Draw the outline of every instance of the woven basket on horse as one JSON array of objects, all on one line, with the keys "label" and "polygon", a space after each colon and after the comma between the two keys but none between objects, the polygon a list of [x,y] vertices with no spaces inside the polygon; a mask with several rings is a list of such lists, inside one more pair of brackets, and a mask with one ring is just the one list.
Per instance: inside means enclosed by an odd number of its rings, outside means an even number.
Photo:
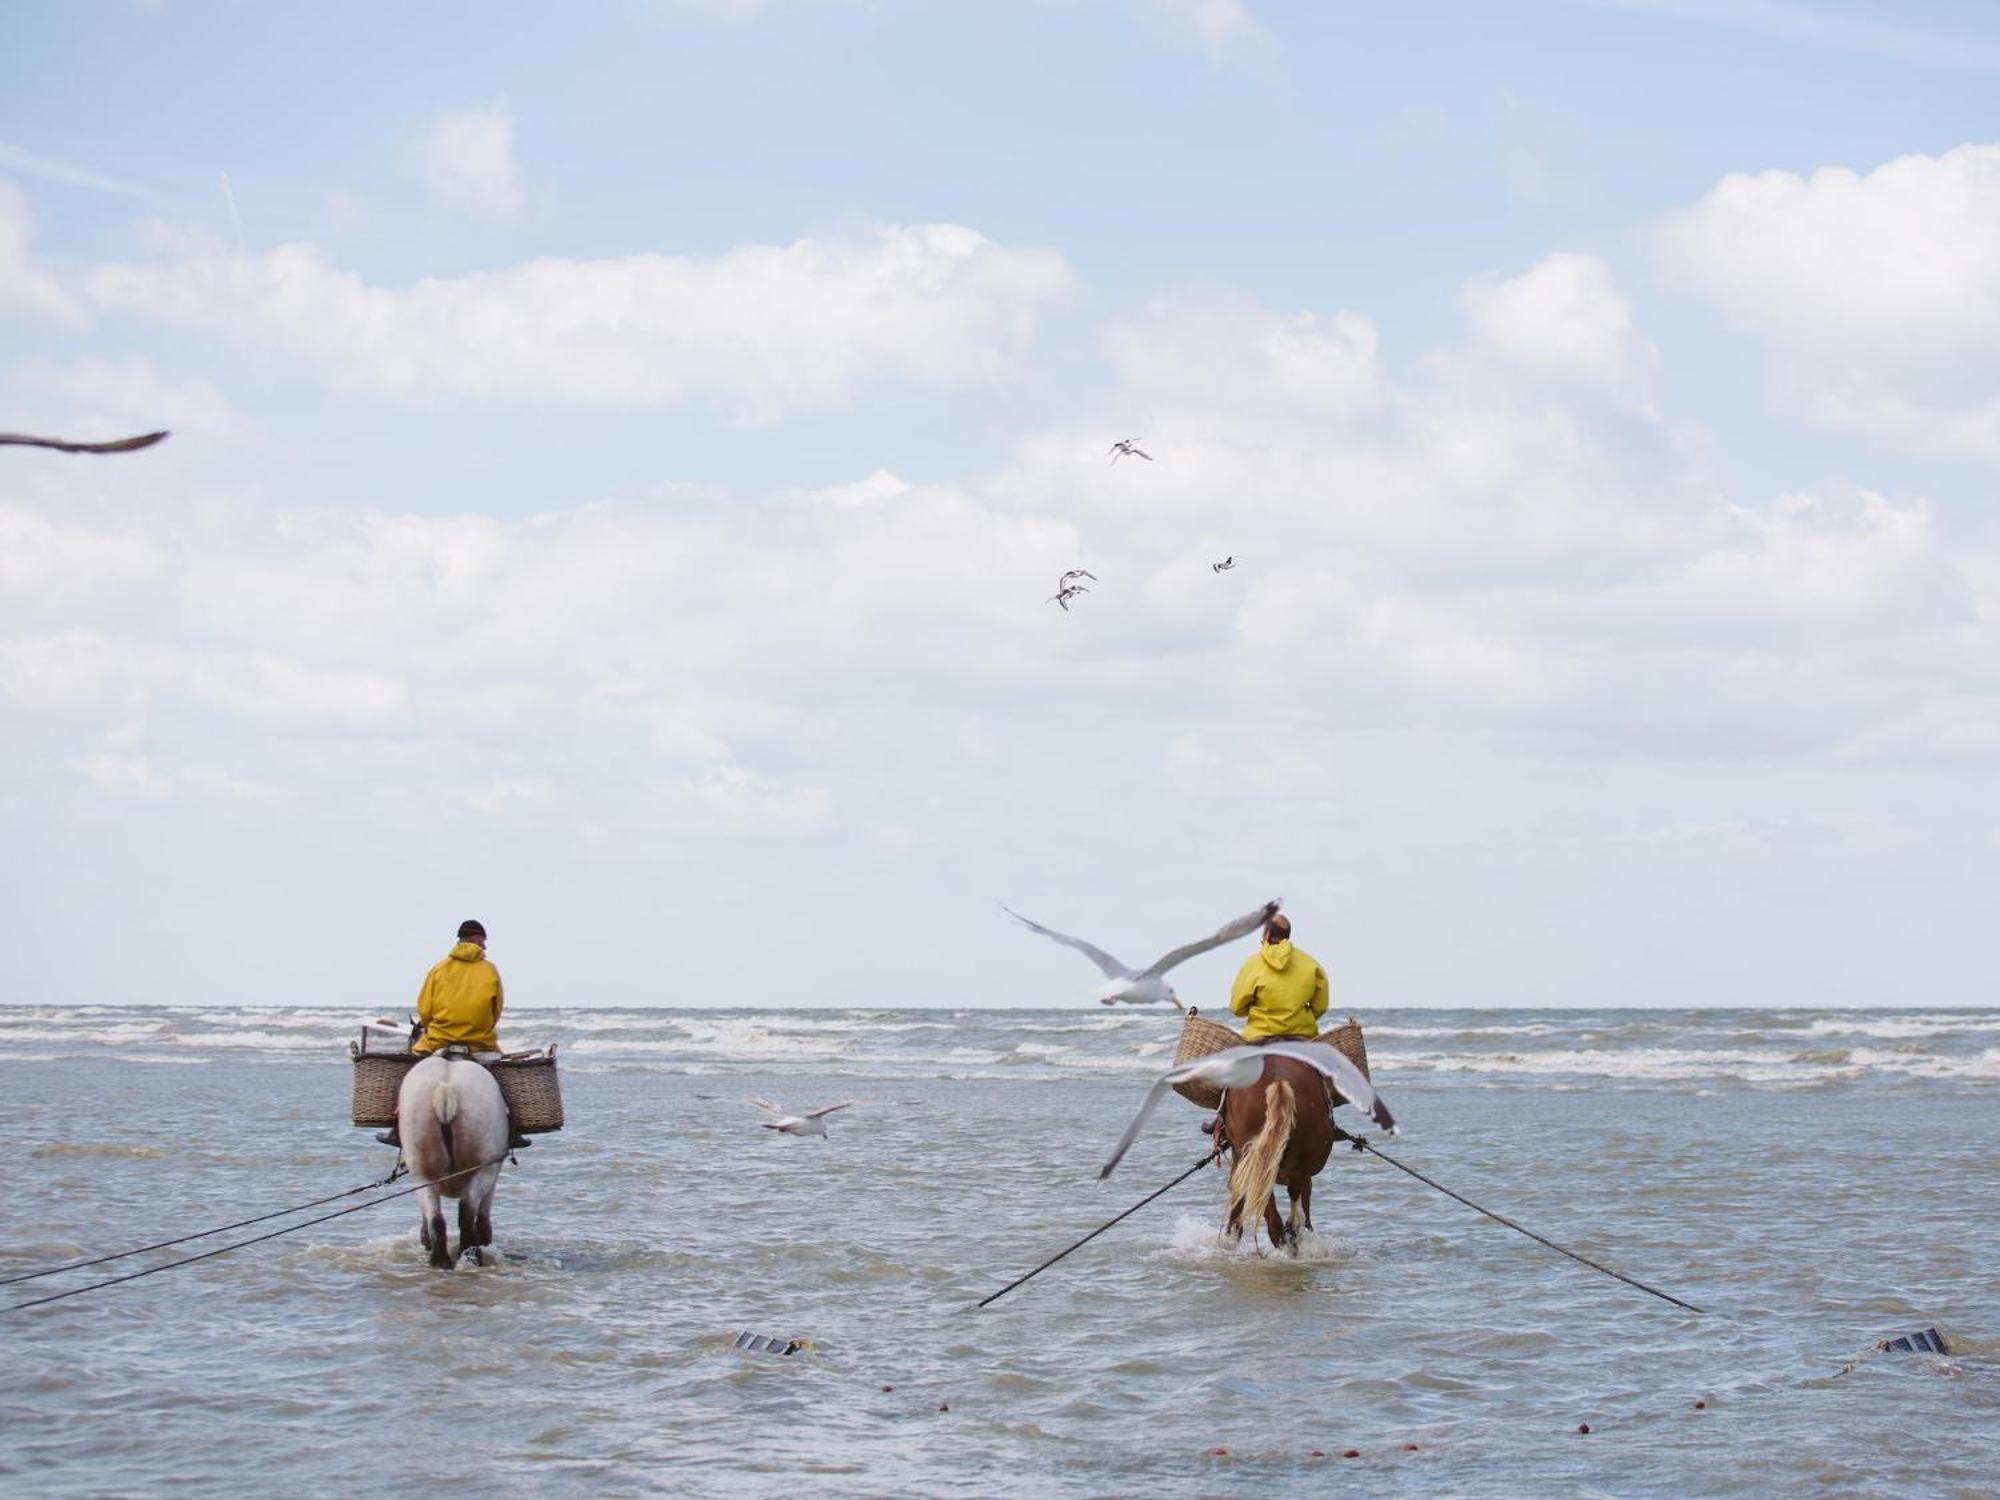
[{"label": "woven basket on horse", "polygon": [[[1200,1016],[1196,1008],[1189,1007],[1173,1061],[1177,1065],[1196,1060],[1244,1043],[1244,1037],[1228,1027]],[[1323,1031],[1313,1041],[1335,1047],[1367,1077],[1370,1073],[1361,1023],[1352,1017]],[[1203,1109],[1216,1109],[1221,1103],[1222,1091],[1215,1085],[1199,1080],[1173,1084],[1174,1090]]]},{"label": "woven basket on horse", "polygon": [[487,1065],[500,1085],[515,1127],[526,1135],[559,1131],[565,1122],[556,1064],[555,1045],[551,1044],[544,1052],[512,1054]]},{"label": "woven basket on horse", "polygon": [[[548,1133],[563,1128],[564,1115],[553,1044],[545,1051],[511,1054],[486,1065],[499,1085],[515,1127],[525,1134]],[[408,1052],[372,1052],[352,1041],[348,1046],[353,1063],[352,1122],[355,1126],[383,1127],[395,1123],[397,1098],[406,1073],[421,1059]]]}]

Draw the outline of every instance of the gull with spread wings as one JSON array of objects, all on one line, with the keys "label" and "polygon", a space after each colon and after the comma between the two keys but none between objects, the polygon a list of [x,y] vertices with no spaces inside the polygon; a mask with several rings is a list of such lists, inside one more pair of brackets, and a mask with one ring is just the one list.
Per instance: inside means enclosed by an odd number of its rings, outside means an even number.
[{"label": "gull with spread wings", "polygon": [[1102,1004],[1171,1002],[1178,1008],[1184,1008],[1164,976],[1170,970],[1186,960],[1256,931],[1280,909],[1281,899],[1273,899],[1255,911],[1228,923],[1210,936],[1173,949],[1144,969],[1133,969],[1086,940],[1057,932],[1027,919],[1003,905],[1002,909],[1028,929],[1085,954],[1110,981],[1096,995]]},{"label": "gull with spread wings", "polygon": [[[776,1101],[760,1096],[743,1096],[742,1100],[766,1112],[773,1118],[762,1123],[762,1128],[796,1136],[814,1136],[826,1138],[828,1134],[824,1116],[853,1105],[873,1102],[865,1100],[848,1100],[795,1114]],[[712,1100],[726,1096],[697,1094],[697,1099]]]},{"label": "gull with spread wings", "polygon": [[165,431],[157,431],[134,437],[100,442],[82,442],[56,438],[7,433],[0,433],[0,445],[18,445],[40,447],[70,453],[95,453],[100,454],[136,451],[153,445],[165,439],[170,434]]},{"label": "gull with spread wings", "polygon": [[1163,1094],[1176,1083],[1198,1079],[1231,1091],[1252,1087],[1262,1077],[1266,1060],[1273,1055],[1288,1057],[1312,1066],[1326,1078],[1336,1104],[1346,1101],[1365,1113],[1381,1129],[1398,1134],[1393,1115],[1362,1072],[1333,1046],[1307,1041],[1272,1041],[1259,1046],[1232,1047],[1169,1069],[1156,1080],[1100,1174],[1100,1180],[1109,1176],[1124,1156]]}]

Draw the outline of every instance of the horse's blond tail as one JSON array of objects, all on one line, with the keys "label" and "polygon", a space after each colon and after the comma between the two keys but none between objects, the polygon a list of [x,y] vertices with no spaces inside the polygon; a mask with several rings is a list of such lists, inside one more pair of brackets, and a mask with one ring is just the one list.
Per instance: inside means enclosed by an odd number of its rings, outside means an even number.
[{"label": "horse's blond tail", "polygon": [[456,1089],[447,1078],[435,1086],[431,1100],[432,1110],[440,1126],[440,1136],[445,1154],[449,1177],[455,1178],[457,1173],[452,1124],[458,1113],[459,1101]]},{"label": "horse's blond tail", "polygon": [[1257,1137],[1239,1152],[1230,1174],[1231,1222],[1238,1224],[1238,1238],[1247,1223],[1254,1243],[1274,1189],[1280,1160],[1296,1120],[1296,1101],[1290,1084],[1280,1078],[1265,1089],[1265,1121]]}]

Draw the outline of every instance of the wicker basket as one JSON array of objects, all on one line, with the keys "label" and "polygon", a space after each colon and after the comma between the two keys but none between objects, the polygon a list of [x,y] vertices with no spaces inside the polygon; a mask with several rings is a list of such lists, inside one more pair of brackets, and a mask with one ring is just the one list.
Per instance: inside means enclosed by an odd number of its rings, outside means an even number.
[{"label": "wicker basket", "polygon": [[545,1053],[506,1057],[487,1065],[501,1087],[515,1128],[526,1134],[554,1132],[563,1128],[564,1116],[555,1056],[555,1046],[551,1045]]},{"label": "wicker basket", "polygon": [[[515,1127],[527,1134],[554,1132],[563,1128],[564,1116],[556,1067],[554,1046],[546,1052],[508,1057],[486,1064],[499,1084]],[[352,1122],[355,1126],[380,1127],[395,1124],[398,1095],[404,1078],[419,1059],[415,1055],[366,1053],[350,1042],[350,1055],[353,1063]]]},{"label": "wicker basket", "polygon": [[[1190,1007],[1186,1015],[1173,1063],[1177,1065],[1196,1060],[1244,1043],[1242,1036],[1228,1027],[1200,1016],[1198,1009]],[[1370,1073],[1362,1027],[1358,1020],[1351,1017],[1325,1031],[1312,1040],[1334,1046],[1366,1076]],[[1205,1110],[1220,1106],[1222,1089],[1198,1079],[1172,1085],[1178,1093]]]},{"label": "wicker basket", "polygon": [[398,1095],[403,1079],[418,1059],[410,1054],[364,1053],[357,1044],[350,1042],[349,1049],[353,1063],[352,1122],[355,1126],[381,1127],[394,1124]]}]

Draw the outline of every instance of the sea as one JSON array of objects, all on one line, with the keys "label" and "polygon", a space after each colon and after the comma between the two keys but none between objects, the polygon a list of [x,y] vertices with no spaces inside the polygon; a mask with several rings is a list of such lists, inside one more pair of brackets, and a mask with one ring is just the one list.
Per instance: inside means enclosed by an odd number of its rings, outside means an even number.
[{"label": "sea", "polygon": [[[975,1305],[1198,1163],[1203,1111],[1169,1096],[1110,1180],[1097,1172],[1177,1043],[1176,1014],[1101,1010],[800,1010],[762,1009],[518,1009],[507,1016],[508,1047],[556,1046],[567,1119],[501,1174],[491,1264],[435,1271],[418,1247],[416,1201],[390,1187],[92,1267],[8,1280],[253,1218],[380,1181],[396,1154],[349,1123],[350,1041],[376,1013],[343,1009],[0,1005],[0,1491],[10,1496],[977,1495],[1992,1496],[2000,1486],[2000,1009],[1381,1010],[1361,1012],[1374,1080],[1402,1128],[1368,1143],[1431,1182],[1342,1146],[1317,1181],[1314,1236],[1294,1253],[1219,1242],[1224,1177],[1206,1167],[982,1310]],[[752,1094],[804,1109],[845,1101],[822,1140],[767,1132]],[[1525,1229],[1701,1309],[1697,1313],[1551,1251]],[[1945,1354],[1879,1347],[1935,1328]]]}]

